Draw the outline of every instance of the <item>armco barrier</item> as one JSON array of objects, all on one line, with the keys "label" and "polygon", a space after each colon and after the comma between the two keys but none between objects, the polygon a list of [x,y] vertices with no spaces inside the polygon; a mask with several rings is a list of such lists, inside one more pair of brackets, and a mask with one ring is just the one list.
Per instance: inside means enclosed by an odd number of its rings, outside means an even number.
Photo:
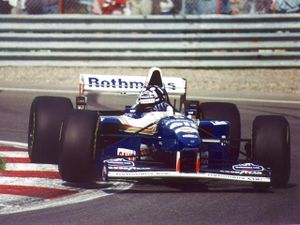
[{"label": "armco barrier", "polygon": [[272,14],[270,15],[262,15],[222,16],[218,15],[200,16],[127,16],[50,15],[35,16],[25,15],[16,15],[0,16],[0,66],[75,66],[108,67],[147,67],[151,66],[170,67],[213,68],[243,68],[254,67],[258,68],[279,67],[300,67],[300,14]]}]

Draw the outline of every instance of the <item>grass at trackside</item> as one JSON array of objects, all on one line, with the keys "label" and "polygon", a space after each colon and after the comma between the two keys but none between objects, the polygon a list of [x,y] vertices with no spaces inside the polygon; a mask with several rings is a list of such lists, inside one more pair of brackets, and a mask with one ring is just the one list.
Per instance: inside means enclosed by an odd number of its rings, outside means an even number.
[{"label": "grass at trackside", "polygon": [[4,170],[5,166],[5,165],[2,159],[0,157],[0,172]]}]

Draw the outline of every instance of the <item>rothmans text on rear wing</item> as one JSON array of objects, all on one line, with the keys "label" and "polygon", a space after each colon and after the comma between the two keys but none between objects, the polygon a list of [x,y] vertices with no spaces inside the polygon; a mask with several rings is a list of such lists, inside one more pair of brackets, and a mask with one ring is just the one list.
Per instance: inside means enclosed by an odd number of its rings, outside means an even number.
[{"label": "rothmans text on rear wing", "polygon": [[[147,86],[147,80],[150,80],[145,76],[136,76],[114,75],[105,75],[85,74],[81,74],[79,81],[79,96],[84,96],[88,93],[94,92],[98,93],[115,94],[131,95],[135,95],[139,94],[143,87]],[[185,78],[173,77],[162,77],[163,86],[168,94],[171,96],[180,96],[180,108],[186,97],[186,92],[187,84]]]}]

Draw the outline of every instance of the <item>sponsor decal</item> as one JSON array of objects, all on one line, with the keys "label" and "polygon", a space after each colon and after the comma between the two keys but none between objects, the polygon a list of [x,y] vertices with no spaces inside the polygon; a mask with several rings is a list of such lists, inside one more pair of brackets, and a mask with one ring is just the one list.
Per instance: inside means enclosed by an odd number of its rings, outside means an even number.
[{"label": "sponsor decal", "polygon": [[243,163],[245,164],[241,164],[233,165],[232,168],[234,171],[263,171],[265,170],[263,166],[252,164],[254,163]]},{"label": "sponsor decal", "polygon": [[118,166],[134,167],[135,165],[136,164],[132,161],[122,158],[117,158],[113,159],[105,160],[106,164],[107,162],[109,167],[112,166],[114,167],[115,166],[119,167]]},{"label": "sponsor decal", "polygon": [[181,136],[184,138],[198,138],[198,136],[193,134],[186,134]]},{"label": "sponsor decal", "polygon": [[149,167],[135,167],[119,166],[108,166],[109,171],[108,174],[109,177],[110,171],[139,171],[137,172],[142,171],[149,171],[152,169]]},{"label": "sponsor decal", "polygon": [[223,170],[220,172],[226,173],[242,175],[262,175],[264,171],[266,171],[264,167],[259,165],[256,165],[252,163],[243,163],[245,164],[241,164],[233,165],[232,167],[233,171],[227,170]]},{"label": "sponsor decal", "polygon": [[136,156],[136,151],[134,150],[123,148],[118,148],[117,151],[117,155],[120,156]]},{"label": "sponsor decal", "polygon": [[107,163],[108,167],[108,175],[110,172],[110,170],[117,171],[140,171],[151,170],[151,168],[147,167],[136,167],[135,163],[132,161],[122,158],[115,158],[117,159],[112,159],[106,160],[103,162]]},{"label": "sponsor decal", "polygon": [[242,175],[263,175],[263,172],[261,171],[240,171],[224,170],[220,170],[221,173],[229,174]]},{"label": "sponsor decal", "polygon": [[191,120],[183,118],[182,119],[180,118],[168,118],[168,120],[164,123],[168,126],[174,123],[180,123],[185,124],[183,123],[188,122],[192,124],[195,123],[191,121]]},{"label": "sponsor decal", "polygon": [[228,122],[224,121],[211,121],[211,123],[215,126],[228,125]]},{"label": "sponsor decal", "polygon": [[123,89],[121,88],[128,89],[141,89],[144,85],[144,83],[143,82],[133,81],[126,81],[121,78],[116,79],[114,78],[107,80],[106,79],[100,80],[99,78],[95,77],[89,77],[88,80],[88,85],[91,89],[93,87],[100,88],[98,87],[109,88],[118,88]]},{"label": "sponsor decal", "polygon": [[134,150],[123,148],[118,148],[117,151],[117,155],[122,157],[126,157],[129,160],[135,161],[136,159],[136,151]]},{"label": "sponsor decal", "polygon": [[269,182],[269,178],[259,177],[254,177],[244,176],[244,177],[232,175],[223,174],[211,173],[206,173],[207,177],[214,178],[218,178],[228,180],[244,181],[259,182]]},{"label": "sponsor decal", "polygon": [[[111,75],[91,75],[85,74],[80,76],[87,89],[100,89],[98,88],[107,89],[116,89],[129,90],[140,91],[145,85],[145,78],[141,76],[131,76]],[[184,93],[185,85],[185,80],[181,78],[164,78],[163,81],[164,85],[167,90],[168,91],[176,93],[179,91]]]},{"label": "sponsor decal", "polygon": [[196,128],[188,127],[179,127],[181,128],[177,128],[175,131],[175,133],[181,133],[179,132],[188,133],[198,133],[198,130],[194,129]]},{"label": "sponsor decal", "polygon": [[171,120],[166,122],[166,125],[170,127],[170,129],[174,129],[181,126],[194,128],[196,129],[198,128],[197,124],[193,121],[188,120],[172,119]]}]

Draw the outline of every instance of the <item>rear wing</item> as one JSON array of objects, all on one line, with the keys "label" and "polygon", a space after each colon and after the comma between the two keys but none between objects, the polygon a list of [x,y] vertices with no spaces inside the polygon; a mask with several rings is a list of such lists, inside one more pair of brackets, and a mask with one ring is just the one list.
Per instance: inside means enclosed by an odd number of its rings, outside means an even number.
[{"label": "rear wing", "polygon": [[[113,75],[101,75],[85,74],[81,74],[79,81],[79,96],[85,96],[86,93],[94,92],[99,93],[117,94],[130,95],[139,94],[142,89],[147,83],[146,76],[135,76]],[[172,77],[163,77],[162,79],[164,87],[167,93],[171,96],[180,96],[180,103],[179,107],[181,111],[181,105],[182,105],[186,98],[186,93],[187,83],[184,78]]]}]

